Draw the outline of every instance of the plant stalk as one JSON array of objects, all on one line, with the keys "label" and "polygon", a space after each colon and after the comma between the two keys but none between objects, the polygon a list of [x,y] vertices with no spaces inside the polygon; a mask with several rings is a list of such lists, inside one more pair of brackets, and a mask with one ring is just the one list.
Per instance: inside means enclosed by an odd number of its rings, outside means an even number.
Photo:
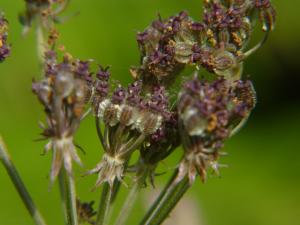
[{"label": "plant stalk", "polygon": [[59,175],[60,190],[63,208],[64,210],[65,220],[65,224],[68,225],[78,225],[77,211],[76,204],[76,193],[74,180],[73,176],[70,175],[62,168]]},{"label": "plant stalk", "polygon": [[15,167],[12,162],[6,147],[3,141],[1,135],[0,137],[0,159],[4,166],[17,191],[28,211],[32,217],[36,225],[46,225],[46,223],[40,212],[36,206],[35,205],[22,180]]},{"label": "plant stalk", "polygon": [[113,192],[113,187],[110,187],[109,183],[107,182],[105,182],[103,186],[101,198],[98,210],[97,216],[96,225],[106,225],[107,223],[109,213],[111,204],[111,200]]},{"label": "plant stalk", "polygon": [[186,175],[184,179],[177,183],[174,183],[175,180],[177,176],[178,171],[176,170],[170,180],[151,207],[145,216],[140,223],[140,225],[160,225],[167,218],[170,213],[175,207],[179,201],[186,192],[190,186],[187,176]]},{"label": "plant stalk", "polygon": [[130,215],[134,205],[138,196],[138,194],[145,181],[147,172],[147,168],[141,168],[141,172],[140,170],[137,174],[137,179],[131,189],[120,212],[118,217],[115,223],[115,225],[125,225],[127,220]]}]

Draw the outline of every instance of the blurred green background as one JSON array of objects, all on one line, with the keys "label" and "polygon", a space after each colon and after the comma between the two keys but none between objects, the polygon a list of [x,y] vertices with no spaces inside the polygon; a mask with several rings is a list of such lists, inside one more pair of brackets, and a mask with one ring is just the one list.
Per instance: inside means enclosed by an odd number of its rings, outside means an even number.
[{"label": "blurred green background", "polygon": [[[300,79],[299,75],[300,31],[300,1],[290,0],[273,0],[278,16],[276,28],[265,46],[246,62],[245,75],[250,74],[258,93],[258,104],[246,127],[226,144],[226,150],[230,155],[221,161],[230,167],[223,170],[221,178],[211,177],[204,186],[198,181],[186,195],[195,200],[201,223],[205,225],[300,225],[300,100]],[[48,171],[50,167],[51,155],[41,156],[44,142],[34,142],[40,132],[38,121],[44,119],[43,110],[31,92],[31,79],[39,75],[36,52],[34,29],[25,38],[21,36],[22,27],[18,22],[17,16],[24,8],[23,0],[0,0],[0,9],[4,11],[10,22],[10,33],[9,40],[12,45],[12,54],[0,67],[0,131],[6,141],[13,159],[35,201],[51,225],[59,225],[63,222],[57,184],[49,191]],[[125,83],[130,79],[128,69],[130,65],[138,65],[139,55],[135,38],[136,32],[144,29],[156,16],[159,11],[164,18],[186,9],[192,17],[199,19],[202,13],[201,0],[73,0],[65,15],[80,11],[79,15],[58,26],[61,36],[61,41],[72,55],[84,59],[91,58],[104,65],[112,65],[113,77]],[[0,165],[0,225],[29,225],[33,224],[4,169]],[[81,155],[87,169],[93,167],[101,157],[101,149],[96,134],[93,119],[88,117],[83,123],[77,135],[77,142],[87,151],[87,155]],[[78,190],[80,197],[87,201],[100,198],[100,190],[91,192],[96,176],[80,178],[81,168],[76,167]],[[136,208],[129,224],[136,224],[142,216],[142,209]],[[172,162],[166,162],[161,171],[168,169],[173,166]],[[158,183],[169,178],[168,174],[158,178]],[[144,204],[145,198],[140,198],[140,204]],[[127,191],[122,190],[122,199]],[[187,219],[184,224],[190,225]]]}]

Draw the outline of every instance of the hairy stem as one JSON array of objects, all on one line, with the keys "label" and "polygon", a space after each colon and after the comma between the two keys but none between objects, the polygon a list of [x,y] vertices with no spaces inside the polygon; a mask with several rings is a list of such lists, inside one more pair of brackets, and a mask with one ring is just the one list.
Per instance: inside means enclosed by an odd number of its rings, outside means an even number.
[{"label": "hairy stem", "polygon": [[45,221],[38,209],[35,205],[23,182],[17,171],[10,158],[9,154],[1,136],[0,137],[0,159],[4,166],[7,171],[8,174],[21,198],[23,202],[33,219],[36,225],[46,225]]},{"label": "hairy stem", "polygon": [[113,191],[113,187],[110,187],[109,183],[107,182],[105,182],[103,186],[101,198],[98,210],[97,216],[96,225],[106,225],[108,221],[107,222],[111,204],[111,199]]},{"label": "hairy stem", "polygon": [[140,225],[159,225],[165,220],[188,189],[190,187],[187,175],[184,179],[177,183],[174,183],[175,179],[177,175],[178,171],[175,171],[173,175],[168,183],[158,197],[149,210],[146,215],[140,223]]},{"label": "hairy stem", "polygon": [[69,175],[65,170],[66,169],[62,169],[59,174],[60,190],[63,208],[64,209],[65,221],[66,225],[78,225],[77,211],[76,204],[76,193],[74,180],[73,176]]}]

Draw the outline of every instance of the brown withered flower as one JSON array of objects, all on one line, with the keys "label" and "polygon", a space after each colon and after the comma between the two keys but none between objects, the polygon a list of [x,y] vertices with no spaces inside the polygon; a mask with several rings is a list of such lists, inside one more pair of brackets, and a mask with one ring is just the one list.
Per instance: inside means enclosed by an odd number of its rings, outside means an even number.
[{"label": "brown withered flower", "polygon": [[183,177],[188,176],[190,183],[193,183],[198,173],[203,181],[206,181],[207,171],[211,167],[217,174],[219,169],[218,159],[220,155],[219,151],[223,146],[225,140],[230,136],[233,129],[244,119],[248,117],[255,104],[255,95],[251,81],[237,81],[233,84],[223,79],[219,79],[212,82],[201,81],[196,77],[186,83],[179,94],[178,101],[179,127],[181,134],[181,140],[184,151],[184,156],[179,166],[179,172],[176,181],[180,181]]},{"label": "brown withered flower", "polygon": [[74,142],[73,137],[80,124],[81,118],[84,113],[87,96],[89,93],[88,83],[90,78],[89,68],[86,66],[82,67],[82,62],[78,61],[73,61],[69,55],[65,55],[62,63],[57,63],[55,52],[49,50],[46,54],[45,78],[38,82],[34,81],[32,85],[32,89],[44,106],[47,119],[46,125],[43,125],[43,130],[42,134],[45,139],[50,139],[45,148],[45,153],[51,150],[53,151],[53,157],[50,175],[51,182],[53,182],[59,173],[63,165],[69,175],[72,175],[72,162],[73,160],[79,164],[82,162],[76,152],[76,148]]}]

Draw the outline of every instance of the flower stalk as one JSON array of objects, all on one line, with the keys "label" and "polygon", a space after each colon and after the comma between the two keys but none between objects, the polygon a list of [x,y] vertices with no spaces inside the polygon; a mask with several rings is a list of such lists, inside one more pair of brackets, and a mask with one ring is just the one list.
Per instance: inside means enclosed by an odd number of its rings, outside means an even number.
[{"label": "flower stalk", "polygon": [[147,168],[141,168],[141,170],[137,172],[136,180],[135,181],[128,194],[124,203],[117,219],[115,223],[115,225],[125,225],[130,215],[135,203],[139,193],[141,189],[144,185],[147,177]]},{"label": "flower stalk", "polygon": [[18,193],[22,200],[28,211],[32,217],[36,225],[46,225],[46,223],[42,215],[39,210],[34,203],[21,178],[17,170],[12,162],[4,142],[1,136],[0,137],[0,159],[6,170]]},{"label": "flower stalk", "polygon": [[62,204],[64,209],[65,223],[67,225],[78,225],[77,211],[76,204],[76,193],[74,180],[73,176],[68,175],[67,171],[63,168],[60,172],[59,177],[59,182]]},{"label": "flower stalk", "polygon": [[185,178],[178,182],[176,182],[176,178],[178,174],[178,171],[176,170],[169,181],[148,211],[145,216],[139,224],[140,225],[159,225],[167,218],[170,213],[175,207],[179,201],[190,187],[189,181],[187,175]]},{"label": "flower stalk", "polygon": [[105,182],[103,185],[102,193],[98,211],[97,214],[97,216],[96,225],[106,225],[108,222],[108,217],[110,210],[112,194],[113,194],[113,189],[108,182]]}]

